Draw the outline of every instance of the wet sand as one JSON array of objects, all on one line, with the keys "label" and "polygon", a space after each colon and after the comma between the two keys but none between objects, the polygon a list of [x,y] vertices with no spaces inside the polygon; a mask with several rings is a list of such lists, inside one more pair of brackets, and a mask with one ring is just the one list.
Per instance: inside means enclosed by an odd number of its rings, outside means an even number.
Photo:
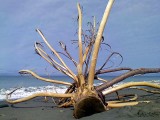
[{"label": "wet sand", "polygon": [[[47,102],[44,102],[44,98],[36,98],[29,101],[12,105],[8,104],[9,106],[5,106],[2,108],[0,108],[0,120],[75,120],[75,118],[73,118],[73,108],[57,108],[54,104],[51,99]],[[149,100],[152,102],[148,103],[141,103],[136,106],[131,106],[120,108],[111,109],[111,110],[85,117],[81,118],[81,120],[160,120],[160,94],[156,94],[148,93],[142,91],[136,90],[124,90],[119,92],[121,93],[119,94],[133,93],[137,93],[139,97],[138,100],[142,101],[143,100]],[[3,102],[0,102],[0,106],[3,105],[7,104],[5,101],[1,101]],[[114,97],[114,94],[107,96],[107,99]]]}]

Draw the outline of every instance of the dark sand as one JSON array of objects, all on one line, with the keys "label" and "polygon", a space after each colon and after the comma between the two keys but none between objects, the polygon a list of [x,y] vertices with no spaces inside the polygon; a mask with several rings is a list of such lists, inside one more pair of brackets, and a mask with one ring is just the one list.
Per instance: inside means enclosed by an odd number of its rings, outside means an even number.
[{"label": "dark sand", "polygon": [[[52,101],[46,102],[44,102],[44,98],[38,98],[25,102],[13,105],[13,106],[9,105],[9,107],[6,107],[0,108],[0,120],[75,120],[72,115],[73,115],[73,108],[57,108]],[[136,106],[132,106],[120,108],[111,109],[111,110],[100,113],[95,114],[87,117],[81,118],[81,120],[160,120],[160,94],[153,94],[144,92],[137,90],[124,90],[120,92],[122,93],[126,92],[131,93],[138,93],[139,97],[138,99],[141,100],[151,100],[151,102],[149,103],[143,103],[139,104]],[[7,103],[4,101],[0,103],[0,105],[5,104]],[[111,95],[106,98],[110,98],[114,95]]]}]

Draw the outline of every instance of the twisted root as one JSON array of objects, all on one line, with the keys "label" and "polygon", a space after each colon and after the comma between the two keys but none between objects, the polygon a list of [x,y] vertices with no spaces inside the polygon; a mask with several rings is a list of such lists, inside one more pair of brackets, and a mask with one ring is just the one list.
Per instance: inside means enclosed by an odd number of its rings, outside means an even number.
[{"label": "twisted root", "polygon": [[36,93],[30,96],[23,98],[15,100],[10,100],[7,94],[6,99],[6,101],[9,103],[14,104],[27,101],[34,98],[39,97],[51,97],[64,98],[69,98],[73,96],[72,94],[62,94],[58,93],[46,92],[42,92],[40,93]]},{"label": "twisted root", "polygon": [[113,88],[108,89],[103,91],[102,93],[105,95],[112,93],[119,90],[123,90],[122,89],[134,86],[147,86],[155,88],[160,89],[160,85],[155,84],[147,82],[128,82],[130,83],[125,83],[121,85],[117,86]]}]

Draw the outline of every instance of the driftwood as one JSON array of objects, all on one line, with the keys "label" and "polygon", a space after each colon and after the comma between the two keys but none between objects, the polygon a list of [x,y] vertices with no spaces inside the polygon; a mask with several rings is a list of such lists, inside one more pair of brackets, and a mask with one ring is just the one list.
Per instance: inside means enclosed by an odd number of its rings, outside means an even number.
[{"label": "driftwood", "polygon": [[[136,100],[138,96],[136,94],[124,95],[119,95],[118,91],[127,88],[133,87],[136,89],[143,90],[147,92],[159,93],[160,85],[147,82],[133,82],[125,83],[121,85],[115,87],[114,85],[126,79],[126,78],[141,74],[156,73],[160,72],[160,68],[145,68],[133,69],[124,67],[120,68],[107,68],[109,69],[104,68],[108,63],[109,61],[113,62],[109,59],[115,54],[119,55],[123,60],[122,55],[109,49],[110,53],[103,65],[97,69],[96,66],[99,51],[102,45],[104,45],[111,49],[111,46],[105,43],[104,42],[103,32],[114,0],[109,0],[107,5],[102,19],[97,32],[95,18],[94,16],[93,24],[91,21],[89,24],[90,28],[88,31],[89,35],[85,33],[82,29],[82,13],[81,8],[79,4],[77,4],[78,12],[78,16],[77,20],[78,24],[78,40],[72,40],[73,44],[77,43],[79,52],[78,54],[79,58],[78,62],[74,60],[74,59],[68,51],[67,46],[63,42],[59,42],[63,52],[59,52],[54,49],[49,43],[43,34],[39,29],[36,30],[43,40],[46,45],[52,52],[53,56],[49,55],[44,51],[43,46],[40,42],[35,42],[35,49],[36,53],[46,60],[51,66],[63,74],[70,77],[73,81],[73,83],[66,82],[62,80],[54,80],[46,78],[41,77],[35,73],[29,70],[22,70],[18,73],[23,74],[30,74],[40,80],[47,82],[65,85],[69,87],[66,92],[62,94],[49,92],[37,93],[25,98],[14,100],[8,99],[14,91],[7,96],[7,101],[12,104],[23,102],[40,96],[49,97],[55,97],[59,99],[58,107],[66,107],[73,106],[74,110],[73,114],[75,118],[79,118],[114,108],[119,107],[136,105],[140,102]],[[105,80],[99,77],[99,75],[111,72],[116,72],[119,71],[127,71],[127,72],[111,80]],[[72,62],[77,69],[77,74],[74,73],[65,62],[60,55],[63,55]],[[114,92],[118,93],[117,94],[118,100],[105,101],[105,95],[108,95]],[[103,83],[102,85],[96,86],[93,85],[95,79],[102,81]],[[142,88],[137,88],[134,86],[146,86],[151,87],[157,90],[150,90]],[[130,96],[131,98],[125,100],[126,96]],[[56,61],[54,57],[57,57]]]}]

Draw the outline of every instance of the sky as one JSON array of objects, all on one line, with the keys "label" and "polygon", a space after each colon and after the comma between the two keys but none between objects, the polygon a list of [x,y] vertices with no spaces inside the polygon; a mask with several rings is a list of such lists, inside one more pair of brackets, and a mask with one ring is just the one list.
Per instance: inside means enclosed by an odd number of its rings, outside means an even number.
[{"label": "sky", "polygon": [[[104,11],[107,4],[108,0],[67,0],[24,0],[26,1],[18,0],[1,0],[0,9],[0,75],[18,75],[18,71],[22,69],[27,69],[32,70],[40,74],[46,74],[57,75],[60,73],[50,67],[50,65],[36,54],[35,55],[34,46],[35,41],[42,42],[44,41],[41,38],[35,30],[35,29],[39,28],[43,33],[49,42],[56,50],[60,49],[58,42],[62,41],[68,46],[67,49],[76,60],[77,60],[78,49],[77,51],[76,46],[71,44],[71,40],[78,38],[75,33],[77,28],[77,24],[76,20],[77,16],[77,9],[76,5],[78,1],[83,7],[83,29],[87,29],[87,22],[92,21],[92,16],[95,16],[97,22],[100,22]],[[144,67],[151,68],[155,68],[160,67],[160,5],[160,0],[115,0],[103,35],[106,43],[112,45],[112,50],[120,53],[123,57],[123,63],[118,67],[130,67],[134,69]],[[105,50],[100,51],[97,67],[102,65],[103,62],[110,53]],[[68,66],[74,71],[76,71],[73,65],[65,59]],[[120,57],[116,56],[112,58],[117,64],[120,60]]]}]

